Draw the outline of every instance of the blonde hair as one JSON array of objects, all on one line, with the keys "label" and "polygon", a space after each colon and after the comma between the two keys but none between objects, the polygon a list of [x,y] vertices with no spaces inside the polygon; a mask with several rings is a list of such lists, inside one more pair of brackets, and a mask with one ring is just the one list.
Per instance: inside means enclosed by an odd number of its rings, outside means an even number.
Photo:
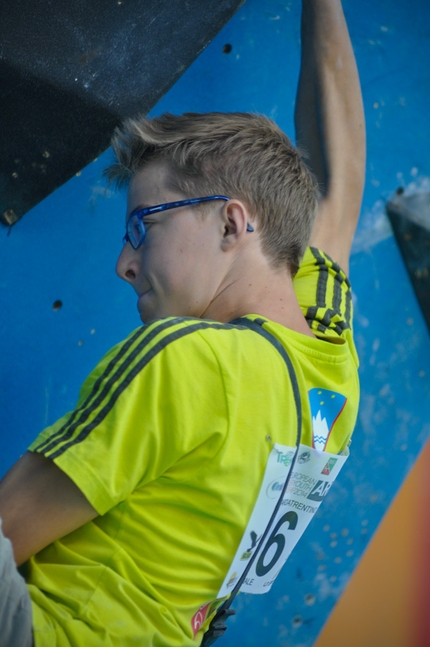
[{"label": "blonde hair", "polygon": [[167,162],[171,172],[171,187],[188,198],[220,194],[243,201],[250,211],[260,232],[263,251],[275,268],[287,267],[294,276],[309,239],[316,211],[318,191],[316,181],[304,162],[300,153],[274,122],[264,116],[248,113],[188,113],[181,115],[166,114],[150,119],[144,116],[127,120],[114,132],[112,145],[117,161],[105,170],[106,177],[118,186],[126,186],[134,174],[153,161]]}]

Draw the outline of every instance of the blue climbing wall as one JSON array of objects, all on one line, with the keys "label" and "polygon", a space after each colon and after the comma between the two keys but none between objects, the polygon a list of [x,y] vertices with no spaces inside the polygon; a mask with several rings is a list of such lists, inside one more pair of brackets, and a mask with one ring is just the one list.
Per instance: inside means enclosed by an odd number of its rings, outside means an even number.
[{"label": "blue climbing wall", "polygon": [[[367,184],[351,262],[351,278],[355,291],[355,332],[361,367],[362,401],[350,459],[311,526],[267,596],[240,595],[237,601],[238,616],[230,620],[224,646],[311,646],[349,579],[368,542],[430,433],[430,338],[384,211],[384,203],[400,185],[408,192],[430,190],[430,122],[427,115],[430,96],[430,5],[426,0],[382,2],[345,0],[344,4],[362,81],[368,133]],[[114,267],[123,236],[124,196],[106,189],[100,174],[112,156],[107,152],[31,211],[11,229],[0,228],[0,354],[1,358],[0,419],[1,438],[0,475],[16,460],[40,429],[74,406],[80,384],[105,351],[140,324],[132,290],[115,276]],[[153,110],[153,115],[166,111],[250,110],[268,114],[288,133],[293,134],[292,116],[299,61],[299,0],[249,0]]]}]

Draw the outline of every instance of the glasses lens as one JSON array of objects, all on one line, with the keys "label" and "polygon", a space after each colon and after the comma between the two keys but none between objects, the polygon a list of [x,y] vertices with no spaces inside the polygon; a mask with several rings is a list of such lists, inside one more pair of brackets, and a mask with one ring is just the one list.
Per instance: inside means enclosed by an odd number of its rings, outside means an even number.
[{"label": "glasses lens", "polygon": [[142,242],[145,235],[145,231],[143,223],[136,215],[132,215],[128,221],[127,226],[127,233],[131,244],[134,249],[137,249]]}]

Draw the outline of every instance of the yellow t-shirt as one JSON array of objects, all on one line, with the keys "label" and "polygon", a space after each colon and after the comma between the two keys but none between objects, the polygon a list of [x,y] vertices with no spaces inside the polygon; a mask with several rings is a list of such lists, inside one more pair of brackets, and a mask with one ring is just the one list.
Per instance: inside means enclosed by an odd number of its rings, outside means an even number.
[{"label": "yellow t-shirt", "polygon": [[[191,620],[199,608],[215,599],[241,539],[256,500],[272,444],[296,445],[296,415],[290,382],[283,358],[271,344],[253,331],[233,325],[188,318],[166,318],[137,329],[104,357],[83,385],[76,409],[42,432],[29,449],[51,458],[78,486],[101,516],[43,549],[29,561],[27,581],[33,605],[33,624],[36,647],[143,647],[184,647],[200,644],[207,622],[194,637]],[[358,405],[357,356],[352,342],[350,285],[340,268],[321,252],[309,248],[294,283],[301,309],[318,338],[307,337],[268,320],[263,324],[286,348],[297,374],[303,409],[302,443],[313,445],[314,393],[322,389],[339,397],[342,403],[327,440],[326,450],[335,454],[347,448],[355,423]]]}]

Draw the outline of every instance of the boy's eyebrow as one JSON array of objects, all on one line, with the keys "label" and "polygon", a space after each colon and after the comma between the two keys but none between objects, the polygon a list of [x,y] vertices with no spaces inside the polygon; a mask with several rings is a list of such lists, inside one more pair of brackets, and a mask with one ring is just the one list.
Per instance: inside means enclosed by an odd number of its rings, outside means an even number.
[{"label": "boy's eyebrow", "polygon": [[141,204],[143,205],[139,205],[134,209],[130,212],[130,216],[138,211],[149,208],[152,205]]}]

